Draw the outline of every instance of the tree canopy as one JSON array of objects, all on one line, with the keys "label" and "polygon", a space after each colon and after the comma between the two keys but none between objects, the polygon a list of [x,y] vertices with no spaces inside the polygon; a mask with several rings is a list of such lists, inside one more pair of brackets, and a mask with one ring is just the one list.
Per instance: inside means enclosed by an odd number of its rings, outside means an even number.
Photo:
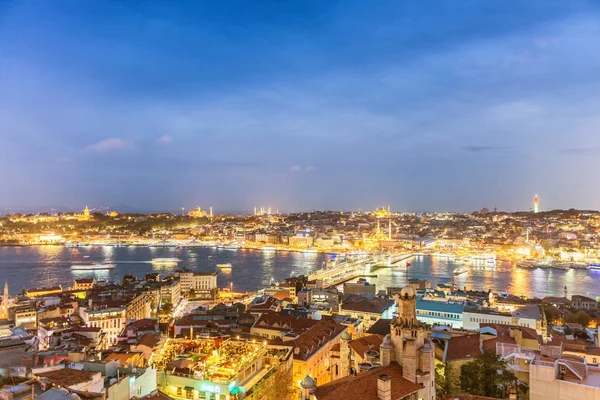
[{"label": "tree canopy", "polygon": [[508,396],[509,388],[517,385],[517,379],[514,374],[507,369],[507,363],[494,353],[488,350],[476,356],[472,361],[462,365],[461,368],[460,383],[462,391],[473,395],[500,398],[505,398]]}]

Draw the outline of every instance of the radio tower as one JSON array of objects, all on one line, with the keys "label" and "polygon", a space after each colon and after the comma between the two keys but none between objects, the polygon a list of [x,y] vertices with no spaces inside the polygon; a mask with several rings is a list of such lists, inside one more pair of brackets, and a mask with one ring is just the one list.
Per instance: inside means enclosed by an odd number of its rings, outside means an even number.
[{"label": "radio tower", "polygon": [[538,213],[539,211],[539,199],[537,195],[537,193],[534,197],[533,206],[534,204],[534,213]]}]

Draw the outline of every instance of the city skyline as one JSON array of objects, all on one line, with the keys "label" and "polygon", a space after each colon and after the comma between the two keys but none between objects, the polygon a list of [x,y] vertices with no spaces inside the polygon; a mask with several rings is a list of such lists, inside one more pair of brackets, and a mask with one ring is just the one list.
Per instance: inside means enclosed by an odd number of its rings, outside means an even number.
[{"label": "city skyline", "polygon": [[4,49],[0,69],[0,205],[31,208],[64,206],[78,211],[84,204],[129,207],[139,211],[179,210],[183,206],[242,212],[264,204],[283,211],[324,209],[363,210],[389,204],[397,211],[475,211],[484,208],[511,211],[531,211],[533,195],[539,194],[541,211],[556,209],[600,209],[600,189],[592,185],[598,170],[590,167],[600,150],[598,130],[600,43],[600,7],[592,2],[437,3],[435,7],[414,3],[381,2],[375,7],[360,1],[292,4],[238,2],[236,8],[210,3],[176,6],[158,2],[130,5],[115,3],[46,2],[9,2],[0,7],[0,48]]}]

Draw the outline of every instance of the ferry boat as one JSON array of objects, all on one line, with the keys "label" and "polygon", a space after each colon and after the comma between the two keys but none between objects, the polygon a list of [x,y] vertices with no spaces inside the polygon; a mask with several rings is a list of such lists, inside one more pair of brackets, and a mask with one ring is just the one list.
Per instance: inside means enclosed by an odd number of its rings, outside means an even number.
[{"label": "ferry boat", "polygon": [[460,268],[456,268],[453,272],[454,275],[460,275],[468,272],[467,268],[461,267]]},{"label": "ferry boat", "polygon": [[71,269],[74,270],[107,270],[114,269],[116,265],[112,264],[92,263],[87,263],[83,264],[77,264],[71,265]]},{"label": "ferry boat", "polygon": [[79,247],[79,243],[75,242],[67,242],[63,245],[67,248],[74,248]]},{"label": "ferry boat", "polygon": [[230,263],[220,263],[222,264],[217,264],[217,268],[222,269],[230,269],[232,268],[232,264]]},{"label": "ferry boat", "polygon": [[169,257],[165,258],[153,258],[151,262],[151,263],[156,264],[162,264],[177,263],[181,261],[179,258],[172,257]]},{"label": "ferry boat", "polygon": [[600,264],[598,263],[592,263],[588,264],[589,269],[592,270],[596,271],[600,271]]}]

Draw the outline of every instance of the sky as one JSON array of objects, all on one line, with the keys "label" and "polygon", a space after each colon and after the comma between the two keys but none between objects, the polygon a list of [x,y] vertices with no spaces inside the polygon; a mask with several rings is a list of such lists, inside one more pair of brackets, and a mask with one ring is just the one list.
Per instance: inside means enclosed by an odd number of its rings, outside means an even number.
[{"label": "sky", "polygon": [[216,212],[244,211],[263,205],[286,211],[321,209],[358,210],[390,205],[397,211],[473,211],[485,207],[511,211],[531,209],[533,196],[539,194],[541,209],[572,208],[600,209],[600,3],[596,1],[558,0],[499,1],[477,0],[420,1],[290,0],[158,1],[0,0],[0,206],[57,207],[107,206],[148,212],[212,206]]}]

